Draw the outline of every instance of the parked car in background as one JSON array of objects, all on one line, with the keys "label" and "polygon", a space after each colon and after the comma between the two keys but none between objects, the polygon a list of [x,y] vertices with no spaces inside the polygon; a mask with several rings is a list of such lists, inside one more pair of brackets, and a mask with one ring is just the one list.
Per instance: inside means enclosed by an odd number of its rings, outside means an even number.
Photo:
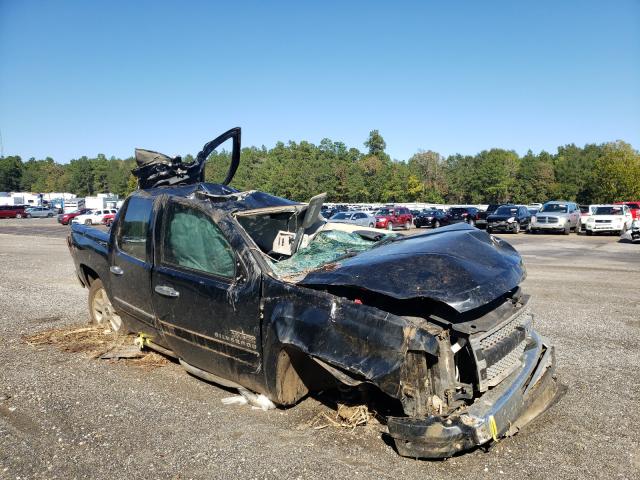
[{"label": "parked car in background", "polygon": [[449,223],[457,223],[464,222],[470,225],[475,225],[478,219],[479,209],[475,207],[453,207],[448,210]]},{"label": "parked car in background", "polygon": [[578,234],[580,219],[580,210],[575,202],[555,201],[551,201],[544,204],[541,210],[536,215],[531,217],[531,223],[530,232],[535,233],[542,231],[561,232],[567,235],[573,230]]},{"label": "parked car in background", "polygon": [[486,229],[488,233],[499,231],[511,232],[516,234],[521,231],[525,231],[529,229],[531,220],[531,215],[526,207],[521,205],[503,205],[496,209],[492,214],[487,217],[487,224]]},{"label": "parked car in background", "polygon": [[77,217],[77,216],[86,214],[92,210],[88,208],[84,208],[68,213],[58,214],[57,221],[63,225],[69,225],[73,218]]},{"label": "parked car in background", "polygon": [[490,204],[485,211],[479,211],[477,216],[476,225],[477,228],[485,228],[487,224],[487,217],[493,213],[499,208],[500,204]]},{"label": "parked car in background", "polygon": [[52,217],[58,213],[56,209],[50,209],[49,207],[39,206],[37,207],[30,207],[25,209],[25,216],[28,218],[32,217],[37,218],[41,218]]},{"label": "parked car in background", "polygon": [[630,241],[634,243],[640,243],[640,219],[637,219],[632,222],[632,227],[621,235],[621,240],[625,240]]},{"label": "parked car in background", "polygon": [[111,227],[115,219],[116,215],[115,213],[110,213],[103,216],[102,224],[106,225],[107,227]]},{"label": "parked car in background", "polygon": [[110,214],[116,214],[118,210],[114,209],[95,209],[97,210],[92,210],[82,215],[77,216],[72,219],[72,223],[78,223],[87,225],[98,224],[103,223],[104,217]]},{"label": "parked car in background", "polygon": [[376,219],[375,228],[381,228],[391,230],[402,227],[409,231],[413,222],[413,217],[410,212],[406,207],[385,207],[380,209],[376,212],[375,219]]},{"label": "parked car in background", "polygon": [[619,235],[629,229],[632,225],[633,219],[628,206],[623,204],[615,205],[603,205],[596,208],[594,213],[587,218],[586,223],[586,231],[587,235],[592,235],[596,233],[604,232]]},{"label": "parked car in background", "polygon": [[16,205],[6,205],[4,206],[0,206],[0,218],[21,218],[26,217],[25,207]]},{"label": "parked car in background", "polygon": [[640,220],[640,201],[626,201],[622,202],[616,202],[613,204],[618,205],[622,204],[629,207],[631,215],[632,215],[633,219],[637,219]]},{"label": "parked car in background", "polygon": [[578,231],[582,232],[586,231],[586,222],[589,217],[595,213],[596,208],[603,205],[597,204],[592,204],[590,205],[579,205],[580,213],[579,229]]},{"label": "parked car in background", "polygon": [[329,218],[329,222],[336,223],[345,223],[363,226],[372,228],[375,227],[376,219],[374,216],[369,214],[365,212],[355,211],[348,211],[346,212],[339,212],[335,214]]},{"label": "parked car in background", "polygon": [[425,209],[417,215],[414,219],[414,224],[417,228],[428,227],[437,228],[441,226],[450,224],[448,216],[442,210],[434,209]]}]

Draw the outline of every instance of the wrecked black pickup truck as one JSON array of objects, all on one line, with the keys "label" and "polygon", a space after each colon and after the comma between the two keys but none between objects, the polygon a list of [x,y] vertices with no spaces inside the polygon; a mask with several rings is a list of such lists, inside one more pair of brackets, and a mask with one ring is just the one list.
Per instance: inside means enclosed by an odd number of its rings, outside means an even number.
[{"label": "wrecked black pickup truck", "polygon": [[[253,390],[281,406],[292,405],[311,392],[337,386],[344,388],[372,388],[393,406],[385,421],[400,455],[418,458],[444,458],[514,433],[548,407],[556,394],[554,349],[533,328],[533,315],[519,286],[526,274],[521,257],[508,243],[463,223],[412,236],[343,224],[330,224],[320,214],[323,194],[303,204],[256,191],[238,191],[228,186],[239,163],[241,129],[235,128],[206,145],[193,163],[147,151],[137,151],[139,189],[127,198],[110,232],[74,224],[68,242],[80,282],[89,289],[89,308],[94,322],[109,321],[113,328],[139,333],[148,347],[177,358],[190,373],[225,386]],[[233,140],[230,171],[222,184],[203,183],[204,162],[219,143]]]}]

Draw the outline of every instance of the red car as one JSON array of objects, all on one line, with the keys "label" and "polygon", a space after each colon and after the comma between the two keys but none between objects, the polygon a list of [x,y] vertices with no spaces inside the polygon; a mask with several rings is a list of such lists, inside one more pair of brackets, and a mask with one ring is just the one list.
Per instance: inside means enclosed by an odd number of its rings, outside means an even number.
[{"label": "red car", "polygon": [[5,205],[0,207],[0,218],[24,218],[27,216],[25,212],[25,206]]},{"label": "red car", "polygon": [[408,230],[410,229],[413,223],[413,217],[410,211],[405,207],[387,207],[379,209],[375,214],[376,222],[375,227],[378,228],[392,230],[398,227],[403,227]]},{"label": "red car", "polygon": [[113,223],[115,219],[116,214],[112,213],[104,215],[104,216],[102,220],[102,224],[107,225],[105,226],[110,227]]},{"label": "red car", "polygon": [[80,215],[82,215],[90,211],[92,209],[84,208],[83,209],[77,210],[72,212],[60,214],[57,217],[57,221],[63,225],[67,225],[70,224],[72,219]]},{"label": "red car", "polygon": [[616,205],[627,205],[629,208],[632,216],[634,220],[640,219],[640,201],[622,201],[620,202],[615,202]]}]

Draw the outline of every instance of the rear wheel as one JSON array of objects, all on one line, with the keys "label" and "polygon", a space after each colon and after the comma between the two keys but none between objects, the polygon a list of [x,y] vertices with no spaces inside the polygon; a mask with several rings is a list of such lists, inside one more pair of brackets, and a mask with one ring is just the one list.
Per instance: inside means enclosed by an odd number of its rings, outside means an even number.
[{"label": "rear wheel", "polygon": [[375,224],[374,226],[374,223],[370,223],[369,226],[370,228],[374,228]]},{"label": "rear wheel", "polygon": [[492,229],[491,227],[487,227],[486,229],[487,233],[491,234],[492,233]]},{"label": "rear wheel", "polygon": [[22,218],[22,214],[18,213],[17,215],[16,213],[16,218],[20,219]]},{"label": "rear wheel", "polygon": [[475,224],[474,220],[472,219],[468,219],[467,222],[470,226],[474,226]]},{"label": "rear wheel", "polygon": [[48,214],[47,215],[48,219],[49,218],[53,217],[53,215],[54,214],[50,213]]},{"label": "rear wheel", "polygon": [[569,235],[571,231],[571,227],[570,224],[567,224],[564,229],[563,232],[564,235]]},{"label": "rear wheel", "polygon": [[113,307],[108,297],[105,289],[100,279],[95,279],[91,284],[89,291],[89,298],[88,298],[91,323],[102,324],[108,324],[114,332],[124,332],[122,320]]},{"label": "rear wheel", "polygon": [[587,237],[588,236],[594,235],[592,234],[594,233],[590,230],[586,230]]},{"label": "rear wheel", "polygon": [[513,231],[516,235],[517,234],[520,232],[520,225],[517,221],[516,223]]},{"label": "rear wheel", "polygon": [[92,220],[90,219],[86,219],[88,220],[85,220],[84,224],[87,225],[92,225]]}]

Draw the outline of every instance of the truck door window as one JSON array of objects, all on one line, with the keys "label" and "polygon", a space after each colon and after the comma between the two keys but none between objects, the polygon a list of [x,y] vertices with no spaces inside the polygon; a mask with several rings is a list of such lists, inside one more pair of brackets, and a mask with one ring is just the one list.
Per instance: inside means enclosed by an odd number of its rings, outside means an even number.
[{"label": "truck door window", "polygon": [[151,198],[131,197],[126,207],[125,216],[119,230],[117,238],[117,244],[120,250],[140,260],[146,260],[146,244],[148,233],[149,222],[153,205],[153,201]]},{"label": "truck door window", "polygon": [[218,226],[203,212],[197,209],[172,202],[167,213],[162,258],[163,262],[193,270],[199,271],[230,279],[235,277],[235,262],[232,248],[228,244]]}]

